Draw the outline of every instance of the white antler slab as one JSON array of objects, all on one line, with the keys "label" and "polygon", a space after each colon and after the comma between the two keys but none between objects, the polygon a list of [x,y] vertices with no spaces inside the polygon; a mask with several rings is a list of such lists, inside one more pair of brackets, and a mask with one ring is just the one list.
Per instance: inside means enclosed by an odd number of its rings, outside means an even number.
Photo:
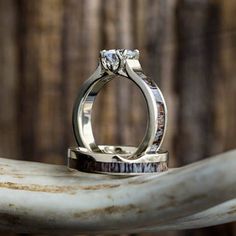
[{"label": "white antler slab", "polygon": [[170,170],[159,175],[154,174],[122,178],[111,176],[83,173],[75,171],[70,171],[64,166],[4,159],[0,159],[0,228],[17,232],[48,233],[63,233],[67,232],[82,233],[113,233],[154,231],[203,227],[218,224],[235,221],[236,217],[236,151],[231,151],[181,168]]}]

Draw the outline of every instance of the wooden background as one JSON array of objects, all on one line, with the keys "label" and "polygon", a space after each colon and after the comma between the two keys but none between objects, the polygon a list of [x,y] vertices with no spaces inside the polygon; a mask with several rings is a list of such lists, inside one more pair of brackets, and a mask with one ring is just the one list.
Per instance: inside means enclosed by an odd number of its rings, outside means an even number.
[{"label": "wooden background", "polygon": [[[68,146],[75,145],[71,123],[72,106],[81,83],[95,70],[100,49],[121,48],[138,48],[141,53],[141,60],[145,73],[155,80],[162,90],[167,101],[169,114],[167,135],[163,146],[170,151],[171,166],[181,166],[220,152],[236,147],[236,30],[236,1],[190,0],[0,0],[0,156],[9,158],[31,160],[52,163],[64,163]],[[94,115],[94,129],[98,143],[138,144],[144,132],[146,121],[146,114],[142,96],[136,87],[125,80],[117,79],[104,88],[95,104]],[[160,236],[195,235],[236,235],[235,223],[204,229],[155,234]]]}]

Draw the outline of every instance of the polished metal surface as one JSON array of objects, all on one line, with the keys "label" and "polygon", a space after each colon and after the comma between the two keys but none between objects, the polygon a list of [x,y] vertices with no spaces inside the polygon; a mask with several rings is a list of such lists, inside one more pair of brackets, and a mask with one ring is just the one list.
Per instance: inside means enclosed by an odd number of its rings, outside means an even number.
[{"label": "polished metal surface", "polygon": [[135,152],[137,148],[130,146],[121,146],[103,145],[99,145],[99,149],[103,151],[103,153],[98,153],[90,151],[89,152],[86,148],[78,147],[72,147],[68,149],[68,156],[70,156],[70,158],[77,159],[77,155],[78,153],[88,155],[92,157],[95,161],[108,162],[118,162],[123,161],[129,163],[151,162],[155,162],[168,161],[168,152],[160,150],[157,153],[153,154],[146,154],[141,157],[141,158],[134,160],[128,160],[125,158]]},{"label": "polished metal surface", "polygon": [[156,153],[160,148],[165,133],[167,122],[167,108],[162,94],[154,81],[145,76],[139,62],[139,54],[138,50],[131,51],[131,50],[118,49],[116,50],[101,51],[99,64],[96,70],[89,79],[85,81],[80,90],[75,103],[73,111],[73,129],[78,146],[83,147],[91,151],[98,153],[106,153],[106,150],[102,150],[96,145],[92,131],[91,120],[92,106],[97,95],[104,85],[119,75],[126,79],[129,79],[135,83],[143,93],[147,105],[148,113],[148,119],[146,131],[142,141],[134,152],[129,155],[124,156],[125,161],[130,160],[132,161],[140,159],[143,155]]}]

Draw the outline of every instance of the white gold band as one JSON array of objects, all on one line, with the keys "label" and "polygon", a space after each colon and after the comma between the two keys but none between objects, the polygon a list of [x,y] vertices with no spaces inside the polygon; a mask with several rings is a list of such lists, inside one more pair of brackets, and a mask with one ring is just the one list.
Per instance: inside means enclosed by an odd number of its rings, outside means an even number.
[{"label": "white gold band", "polygon": [[91,152],[84,148],[68,148],[68,160],[67,164],[68,168],[76,169],[80,171],[89,172],[103,173],[117,175],[136,175],[146,173],[157,173],[165,171],[169,168],[167,167],[168,161],[168,152],[161,151],[155,154],[147,154],[142,156],[142,160],[133,162],[128,162],[124,161],[119,157],[123,157],[128,154],[134,152],[135,147],[129,147],[121,146],[123,147],[113,146],[106,146],[102,145],[104,146],[99,146],[100,150],[109,150],[117,153],[97,153]]}]

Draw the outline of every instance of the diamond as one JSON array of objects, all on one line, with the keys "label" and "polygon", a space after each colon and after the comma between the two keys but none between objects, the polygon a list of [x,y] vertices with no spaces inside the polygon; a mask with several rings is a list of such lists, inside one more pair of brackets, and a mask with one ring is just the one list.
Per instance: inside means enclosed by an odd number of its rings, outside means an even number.
[{"label": "diamond", "polygon": [[133,59],[138,57],[138,51],[136,50],[126,50],[126,57],[129,59]]},{"label": "diamond", "polygon": [[139,55],[139,51],[137,50],[124,49],[120,49],[118,50],[120,54],[123,58],[124,59],[138,59]]},{"label": "diamond", "polygon": [[129,59],[131,59],[135,58],[136,54],[136,52],[131,50],[127,50],[127,53],[126,54]]},{"label": "diamond", "polygon": [[120,49],[114,50],[116,49],[112,49],[110,50],[105,50],[101,51],[101,59],[103,67],[108,70],[113,72],[118,70],[121,65],[121,68],[124,64],[126,59],[138,59],[139,55],[139,51],[138,50]]},{"label": "diamond", "polygon": [[118,69],[119,68],[120,60],[116,52],[116,50],[112,49],[113,50],[104,51],[102,57],[103,66],[107,69],[112,70],[110,71],[114,71]]}]

